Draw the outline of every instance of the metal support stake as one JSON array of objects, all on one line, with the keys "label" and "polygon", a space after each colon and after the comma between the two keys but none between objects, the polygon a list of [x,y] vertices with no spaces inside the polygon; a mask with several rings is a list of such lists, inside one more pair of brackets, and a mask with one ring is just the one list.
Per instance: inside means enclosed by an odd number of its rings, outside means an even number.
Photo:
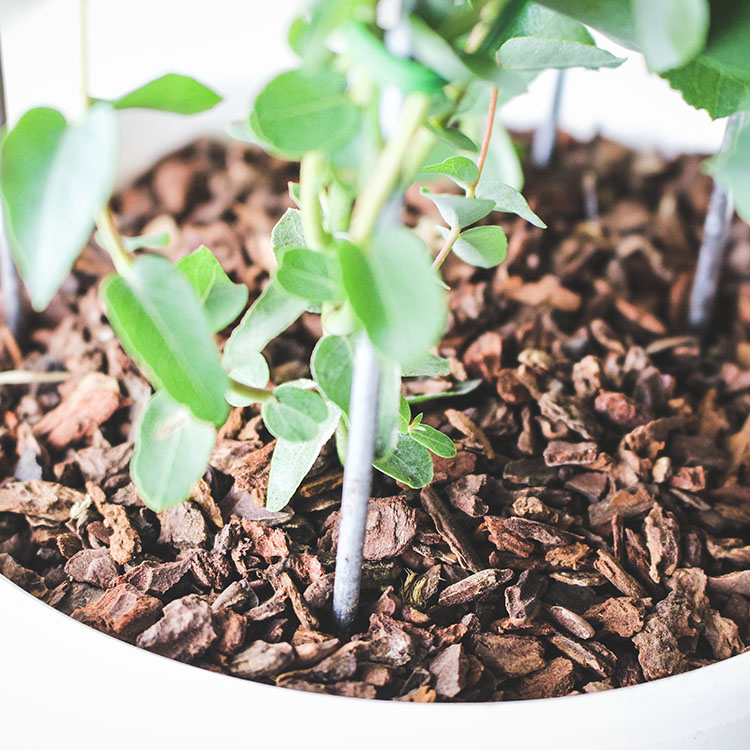
[{"label": "metal support stake", "polygon": [[[4,215],[0,209],[0,295],[2,299],[2,307],[5,323],[15,338],[19,335],[22,318],[22,309],[18,277],[10,250],[4,225]],[[2,51],[0,47],[0,128],[4,128],[7,122],[7,114],[2,63]]]},{"label": "metal support stake", "polygon": [[[733,205],[731,197],[719,183],[715,182],[711,194],[708,211],[704,223],[704,230],[689,304],[688,323],[689,328],[697,332],[704,333],[710,321],[717,292],[727,244],[733,211]],[[734,114],[728,119],[721,147],[722,152],[730,147],[733,134],[738,125],[740,115]]]},{"label": "metal support stake", "polygon": [[561,69],[556,72],[556,76],[552,101],[548,115],[535,131],[532,143],[531,156],[532,165],[537,168],[545,168],[550,164],[554,149],[558,130],[560,110],[564,85],[565,71]]}]

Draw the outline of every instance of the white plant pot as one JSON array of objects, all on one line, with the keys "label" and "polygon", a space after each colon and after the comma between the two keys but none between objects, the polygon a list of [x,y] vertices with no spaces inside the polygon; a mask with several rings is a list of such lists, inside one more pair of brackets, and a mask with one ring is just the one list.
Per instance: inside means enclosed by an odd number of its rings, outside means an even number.
[{"label": "white plant pot", "polygon": [[[86,627],[37,600],[0,575],[0,746],[9,750],[22,747],[189,748],[390,748],[415,743],[429,749],[451,748],[619,750],[744,749],[750,747],[750,652],[696,671],[647,684],[590,695],[513,703],[421,705],[330,697],[280,689],[205,671],[146,652]],[[159,155],[205,132],[219,132],[219,124],[245,110],[249,93],[276,69],[293,65],[280,40],[295,0],[276,0],[273,11],[237,0],[214,0],[208,12],[204,3],[136,0],[126,5],[91,3],[95,94],[113,96],[170,67],[196,75],[231,97],[220,111],[183,122],[161,114],[127,113],[123,121],[123,179],[146,166]],[[641,62],[620,71],[607,71],[604,81],[584,72],[570,78],[562,125],[580,136],[597,128],[635,144],[667,150],[708,150],[719,141],[721,127],[683,105],[662,81],[647,83],[642,118],[633,118]],[[55,77],[66,61],[71,37],[59,29],[71,20],[63,9],[44,40],[30,45],[29,35],[54,16],[24,15],[27,6],[17,0],[1,0],[5,10],[16,9],[15,27],[3,28],[3,44],[19,65],[5,64],[13,121],[25,107],[40,103],[27,95],[42,80],[52,94]],[[537,85],[538,97],[513,104],[510,122],[530,126],[545,109],[549,81]],[[183,45],[177,64],[163,56],[160,24],[173,31],[165,43]],[[199,5],[205,15],[199,50],[185,24],[194,24]],[[132,54],[128,34],[141,33],[137,56]],[[65,104],[49,96],[46,101],[74,111],[74,92]],[[48,0],[44,8],[63,8],[68,0]],[[216,65],[230,50],[229,64]],[[591,106],[599,108],[592,121]]]}]

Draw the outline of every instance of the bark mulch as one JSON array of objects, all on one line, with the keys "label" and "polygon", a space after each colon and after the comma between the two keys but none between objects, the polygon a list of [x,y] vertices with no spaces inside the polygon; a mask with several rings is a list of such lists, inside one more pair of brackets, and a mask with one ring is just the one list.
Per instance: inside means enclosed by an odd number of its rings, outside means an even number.
[{"label": "bark mulch", "polygon": [[[714,327],[704,346],[684,331],[685,310],[710,187],[695,157],[666,162],[601,140],[587,145],[565,141],[549,174],[530,174],[525,193],[550,228],[544,232],[508,215],[500,219],[509,237],[509,259],[495,271],[478,271],[454,261],[445,266],[452,291],[450,325],[439,352],[452,360],[451,378],[411,380],[405,392],[435,396],[471,378],[482,384],[468,395],[425,402],[425,422],[448,432],[460,448],[454,460],[436,459],[434,483],[418,493],[378,474],[368,521],[361,616],[354,637],[335,634],[329,615],[342,474],[331,446],[323,453],[287,511],[270,514],[262,506],[273,442],[254,407],[234,410],[217,443],[208,471],[185,504],[157,515],[143,506],[128,477],[133,425],[151,390],[112,336],[96,296],[97,280],[109,270],[105,256],[92,244],[50,310],[37,318],[21,353],[3,330],[2,366],[73,373],[64,384],[0,389],[0,572],[49,604],[84,623],[154,652],[238,677],[327,694],[411,701],[490,701],[548,697],[610,689],[680,673],[743,652],[750,632],[750,228],[736,222]],[[289,203],[285,186],[296,170],[247,148],[199,142],[161,162],[114,201],[119,223],[125,233],[171,232],[167,256],[176,259],[205,242],[228,272],[258,295],[273,262],[269,231]],[[304,376],[320,322],[308,314],[266,351],[276,383]],[[433,245],[439,244],[431,209],[416,192],[410,196],[406,219]]]}]

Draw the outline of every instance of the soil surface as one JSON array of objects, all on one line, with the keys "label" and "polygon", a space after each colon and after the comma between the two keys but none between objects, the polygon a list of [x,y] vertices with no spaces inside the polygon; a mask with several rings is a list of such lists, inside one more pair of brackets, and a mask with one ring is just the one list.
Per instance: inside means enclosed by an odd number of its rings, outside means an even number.
[{"label": "soil surface", "polygon": [[[444,268],[452,292],[450,325],[439,352],[452,360],[451,378],[412,380],[407,393],[437,395],[466,379],[482,379],[470,395],[424,402],[425,422],[448,432],[460,447],[455,460],[435,459],[435,482],[418,493],[377,474],[368,522],[361,617],[353,638],[334,633],[330,610],[342,472],[329,445],[286,512],[270,513],[262,508],[273,442],[255,408],[235,409],[220,435],[209,470],[186,503],[156,516],[141,503],[128,476],[133,425],[151,390],[112,335],[95,293],[99,278],[110,270],[105,255],[92,244],[48,312],[32,320],[32,332],[19,350],[3,329],[2,367],[72,374],[64,383],[3,387],[0,391],[0,572],[60,611],[130,643],[214,671],[314,692],[407,701],[489,701],[547,697],[609,689],[677,674],[742,652],[750,635],[750,227],[736,222],[714,327],[704,346],[684,331],[685,308],[711,186],[696,156],[666,162],[602,141],[583,145],[563,140],[556,164],[547,174],[529,173],[525,195],[550,228],[543,232],[512,216],[500,217],[509,238],[509,260],[493,271],[478,271],[452,260]],[[173,239],[165,253],[174,260],[205,242],[235,280],[246,282],[257,297],[273,264],[269,230],[288,205],[287,184],[296,170],[244,147],[201,142],[164,160],[114,201],[120,227],[126,234],[169,232]],[[306,375],[320,321],[308,314],[266,351],[276,383]],[[416,192],[408,198],[407,221],[434,246],[440,246],[431,207]]]}]

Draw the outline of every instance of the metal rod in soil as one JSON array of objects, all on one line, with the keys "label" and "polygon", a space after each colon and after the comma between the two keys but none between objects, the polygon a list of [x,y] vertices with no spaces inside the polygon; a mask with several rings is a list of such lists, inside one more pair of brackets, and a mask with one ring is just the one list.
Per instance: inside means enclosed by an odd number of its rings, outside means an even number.
[{"label": "metal rod in soil", "polygon": [[548,167],[553,156],[557,135],[564,84],[565,70],[557,70],[556,75],[551,105],[547,116],[536,130],[532,141],[531,160],[534,167],[541,169]]}]

